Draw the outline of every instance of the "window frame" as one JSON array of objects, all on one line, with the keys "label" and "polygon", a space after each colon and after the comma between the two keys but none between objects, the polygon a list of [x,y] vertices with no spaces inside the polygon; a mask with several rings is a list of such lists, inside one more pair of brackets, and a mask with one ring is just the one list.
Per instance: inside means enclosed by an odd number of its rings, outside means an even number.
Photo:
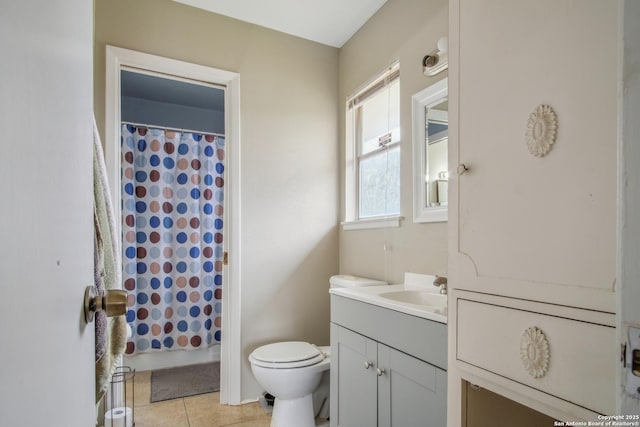
[{"label": "window frame", "polygon": [[[341,223],[344,230],[378,228],[399,227],[402,219],[401,213],[402,205],[398,213],[366,217],[361,217],[360,178],[361,162],[381,154],[397,147],[401,156],[401,148],[402,134],[395,140],[383,143],[374,149],[363,154],[362,107],[365,100],[387,87],[400,78],[400,63],[396,61],[368,84],[347,99],[346,106],[346,126],[345,139],[346,145],[345,184],[345,220]],[[401,170],[398,177],[401,187]]]}]

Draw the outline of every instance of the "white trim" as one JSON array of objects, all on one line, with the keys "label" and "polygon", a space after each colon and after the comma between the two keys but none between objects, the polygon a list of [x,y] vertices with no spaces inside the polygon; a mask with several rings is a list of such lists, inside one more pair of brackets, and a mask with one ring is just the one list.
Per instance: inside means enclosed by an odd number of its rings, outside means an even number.
[{"label": "white trim", "polygon": [[[397,59],[388,69],[366,84],[353,95],[347,98],[345,106],[345,131],[344,198],[344,215],[343,230],[355,229],[399,227],[399,222],[394,225],[389,225],[383,221],[378,225],[371,226],[367,225],[352,225],[361,223],[366,224],[380,223],[378,219],[360,218],[360,164],[362,160],[396,148],[401,152],[401,137],[385,144],[365,154],[361,153],[362,144],[361,137],[361,108],[363,104],[362,100],[357,99],[383,82],[385,83],[378,87],[375,92],[385,89],[400,78],[400,63]],[[384,212],[389,218],[398,216],[402,213]],[[396,74],[398,75],[389,82],[389,77]],[[367,94],[364,99],[368,98]]]},{"label": "white trim", "polygon": [[395,228],[400,227],[400,223],[404,218],[401,216],[387,216],[377,218],[363,219],[352,221],[347,221],[341,222],[342,227],[344,231],[353,230],[373,229],[388,228]]},{"label": "white trim", "polygon": [[424,108],[436,104],[447,97],[448,87],[448,78],[444,78],[412,96],[412,132],[413,154],[413,223],[440,222],[446,222],[448,219],[448,206],[427,207],[426,195],[424,182],[426,173],[426,168],[424,161],[426,156],[425,149],[425,119]]},{"label": "white trim", "polygon": [[231,262],[226,268],[228,279],[223,281],[223,305],[222,328],[223,333],[221,361],[221,403],[237,405],[242,403],[241,396],[242,345],[241,336],[241,251],[240,241],[241,231],[241,156],[240,143],[241,139],[240,128],[240,77],[238,73],[227,85],[227,96],[225,100],[226,122],[226,145],[229,165],[226,175],[231,177],[224,184],[229,188],[225,192],[227,198],[226,209],[230,219],[224,223],[229,236],[226,240],[227,248]]},{"label": "white trim", "polygon": [[[223,281],[222,320],[223,339],[221,345],[221,403],[234,405],[241,404],[241,372],[242,364],[240,298],[241,287],[240,214],[240,196],[241,188],[240,175],[240,77],[238,73],[231,72],[107,45],[106,49],[105,138],[105,154],[113,200],[120,201],[120,156],[119,152],[120,138],[120,69],[129,67],[163,74],[167,76],[226,86],[225,108],[227,157],[226,168],[225,197],[227,201],[225,208],[225,249],[229,252],[233,262],[226,268]],[[120,217],[120,202],[114,203],[116,219]]]}]

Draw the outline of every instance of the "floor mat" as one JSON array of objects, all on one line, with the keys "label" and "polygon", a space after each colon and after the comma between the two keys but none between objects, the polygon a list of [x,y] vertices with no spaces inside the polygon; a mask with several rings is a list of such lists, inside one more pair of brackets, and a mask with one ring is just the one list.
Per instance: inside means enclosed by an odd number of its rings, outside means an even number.
[{"label": "floor mat", "polygon": [[151,396],[150,401],[155,402],[213,392],[219,391],[220,375],[220,362],[213,362],[209,363],[199,364],[151,371]]}]

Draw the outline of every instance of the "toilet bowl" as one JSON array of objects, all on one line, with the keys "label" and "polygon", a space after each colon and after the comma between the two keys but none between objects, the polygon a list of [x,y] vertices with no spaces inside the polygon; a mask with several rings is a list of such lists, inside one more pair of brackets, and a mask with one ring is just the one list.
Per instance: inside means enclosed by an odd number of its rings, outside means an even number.
[{"label": "toilet bowl", "polygon": [[[298,341],[272,343],[253,350],[249,358],[252,371],[256,380],[266,391],[275,397],[271,423],[271,427],[305,427],[328,426],[328,421],[320,421],[329,417],[329,387],[330,347],[317,347],[309,343]],[[346,288],[387,285],[387,282],[348,275],[336,275],[329,278],[330,288]],[[318,424],[313,420],[318,414]]]},{"label": "toilet bowl", "polygon": [[269,393],[275,397],[271,423],[271,427],[312,427],[316,426],[313,399],[313,394],[320,384],[324,374],[330,369],[330,347],[317,347],[309,343],[298,341],[289,341],[270,344],[262,346],[254,350],[249,357],[253,374],[258,383]]}]

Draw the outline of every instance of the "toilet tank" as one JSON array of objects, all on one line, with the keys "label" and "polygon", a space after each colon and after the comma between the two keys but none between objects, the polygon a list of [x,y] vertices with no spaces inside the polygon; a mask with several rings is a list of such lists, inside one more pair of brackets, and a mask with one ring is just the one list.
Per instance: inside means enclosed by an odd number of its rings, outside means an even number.
[{"label": "toilet tank", "polygon": [[377,280],[354,276],[352,275],[334,275],[329,279],[330,288],[347,288],[358,287],[371,286],[388,285],[388,283],[384,281]]}]

